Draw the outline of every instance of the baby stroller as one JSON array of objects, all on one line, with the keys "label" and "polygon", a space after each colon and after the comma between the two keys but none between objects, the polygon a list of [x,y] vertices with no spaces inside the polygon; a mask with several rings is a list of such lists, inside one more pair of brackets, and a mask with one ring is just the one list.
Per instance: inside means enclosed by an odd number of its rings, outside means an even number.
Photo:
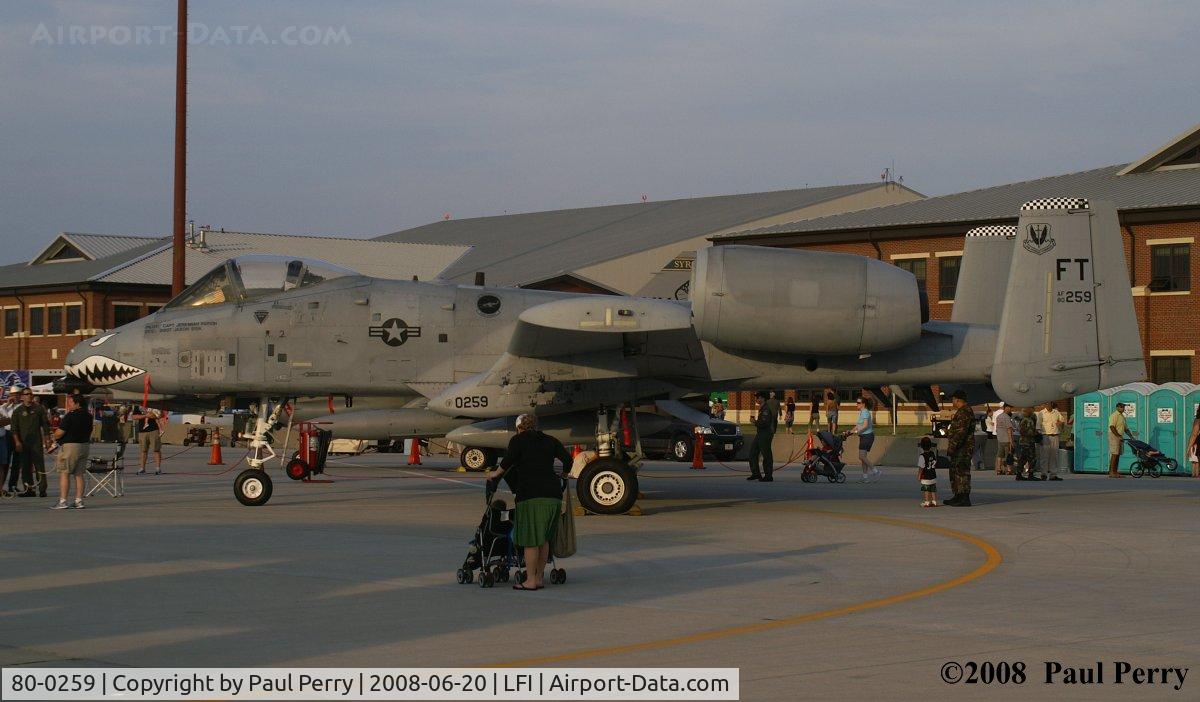
[{"label": "baby stroller", "polygon": [[843,437],[832,433],[826,430],[821,430],[816,434],[821,444],[809,450],[801,465],[803,469],[801,477],[802,481],[808,483],[816,482],[822,475],[831,483],[843,483],[847,480],[843,470],[845,465],[840,459],[843,449]]},{"label": "baby stroller", "polygon": [[[471,584],[478,569],[480,587],[491,588],[497,583],[507,583],[512,576],[511,569],[516,568],[515,578],[517,583],[523,583],[526,578],[524,557],[514,546],[512,538],[514,526],[512,512],[504,499],[496,497],[498,481],[488,480],[485,485],[485,501],[487,506],[473,537],[469,543],[466,558],[456,574],[458,584]],[[552,554],[548,564],[550,581],[556,585],[566,581],[566,571],[555,567],[555,560]]]},{"label": "baby stroller", "polygon": [[1178,468],[1178,463],[1175,459],[1167,457],[1164,453],[1154,448],[1149,444],[1135,438],[1127,431],[1123,441],[1133,452],[1135,456],[1135,461],[1130,467],[1130,474],[1134,477],[1139,478],[1146,473],[1155,478],[1159,477],[1162,472],[1175,472]]}]

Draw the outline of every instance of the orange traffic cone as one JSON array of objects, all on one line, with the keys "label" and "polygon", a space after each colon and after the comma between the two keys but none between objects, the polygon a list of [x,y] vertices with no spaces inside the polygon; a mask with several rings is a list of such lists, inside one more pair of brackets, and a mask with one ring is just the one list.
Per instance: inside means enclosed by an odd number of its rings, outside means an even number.
[{"label": "orange traffic cone", "polygon": [[704,442],[702,433],[698,431],[699,427],[695,433],[695,442],[693,450],[693,459],[691,469],[706,469],[703,460]]},{"label": "orange traffic cone", "polygon": [[422,465],[420,458],[420,444],[418,438],[414,437],[411,441],[411,448],[408,460],[407,465],[412,466],[417,466]]},{"label": "orange traffic cone", "polygon": [[814,447],[814,438],[811,429],[808,433],[805,450],[805,457],[809,456],[812,452]]},{"label": "orange traffic cone", "polygon": [[219,433],[219,427],[214,427],[212,431],[211,453],[208,465],[224,465],[221,449]]}]

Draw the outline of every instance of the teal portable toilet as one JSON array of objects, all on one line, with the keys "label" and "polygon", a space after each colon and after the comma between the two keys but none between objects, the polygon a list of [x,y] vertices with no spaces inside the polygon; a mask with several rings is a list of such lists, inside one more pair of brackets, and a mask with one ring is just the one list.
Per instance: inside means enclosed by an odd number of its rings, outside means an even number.
[{"label": "teal portable toilet", "polygon": [[[1108,440],[1108,418],[1117,403],[1123,403],[1127,429],[1136,438],[1146,441],[1149,434],[1148,410],[1149,404],[1149,395],[1157,389],[1157,385],[1147,382],[1137,382],[1101,391],[1103,399],[1102,406],[1104,421],[1103,438],[1104,468],[1102,472],[1107,472]],[[1119,472],[1128,473],[1132,462],[1132,452],[1124,446],[1118,466]]]},{"label": "teal portable toilet", "polygon": [[1190,469],[1188,458],[1188,452],[1187,441],[1190,436],[1192,420],[1195,414],[1195,405],[1189,403],[1189,397],[1198,390],[1200,390],[1200,386],[1192,383],[1182,382],[1170,382],[1162,386],[1173,389],[1180,394],[1178,410],[1175,414],[1176,436],[1176,454],[1170,454],[1179,461],[1180,469],[1179,474],[1185,474],[1184,468]]},{"label": "teal portable toilet", "polygon": [[[1103,410],[1105,398],[1099,390],[1074,397],[1073,427],[1074,441],[1073,473],[1098,473],[1107,471],[1107,441],[1105,437],[1108,414]],[[1196,399],[1200,403],[1200,393]]]},{"label": "teal portable toilet", "polygon": [[1184,430],[1181,422],[1184,413],[1185,397],[1192,387],[1181,387],[1183,383],[1169,383],[1158,386],[1148,397],[1148,409],[1147,416],[1148,432],[1144,440],[1155,448],[1182,465],[1185,461],[1181,453],[1186,436],[1181,439],[1180,435]]}]

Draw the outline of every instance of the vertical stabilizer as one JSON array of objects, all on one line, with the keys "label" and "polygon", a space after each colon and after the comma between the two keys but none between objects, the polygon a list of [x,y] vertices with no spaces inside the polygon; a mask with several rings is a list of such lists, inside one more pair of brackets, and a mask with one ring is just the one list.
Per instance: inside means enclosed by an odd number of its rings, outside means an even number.
[{"label": "vertical stabilizer", "polygon": [[967,232],[952,313],[950,321],[993,326],[999,326],[1003,312],[1004,296],[1009,276],[1016,236],[1017,227],[1010,225],[997,225],[974,228]]},{"label": "vertical stabilizer", "polygon": [[1021,407],[1145,379],[1145,368],[1115,206],[1110,202],[1093,202],[1080,198],[1049,198],[1025,203],[1020,211],[992,375],[992,383],[999,397]]}]

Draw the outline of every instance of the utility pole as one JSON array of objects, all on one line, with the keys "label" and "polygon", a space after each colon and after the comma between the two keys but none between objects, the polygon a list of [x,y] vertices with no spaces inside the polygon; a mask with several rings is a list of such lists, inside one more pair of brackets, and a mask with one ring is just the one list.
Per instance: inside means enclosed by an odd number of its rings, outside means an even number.
[{"label": "utility pole", "polygon": [[185,229],[186,207],[185,195],[186,191],[186,82],[187,60],[187,0],[178,0],[177,17],[176,109],[175,120],[173,251],[172,262],[172,296],[178,295],[185,288]]}]

